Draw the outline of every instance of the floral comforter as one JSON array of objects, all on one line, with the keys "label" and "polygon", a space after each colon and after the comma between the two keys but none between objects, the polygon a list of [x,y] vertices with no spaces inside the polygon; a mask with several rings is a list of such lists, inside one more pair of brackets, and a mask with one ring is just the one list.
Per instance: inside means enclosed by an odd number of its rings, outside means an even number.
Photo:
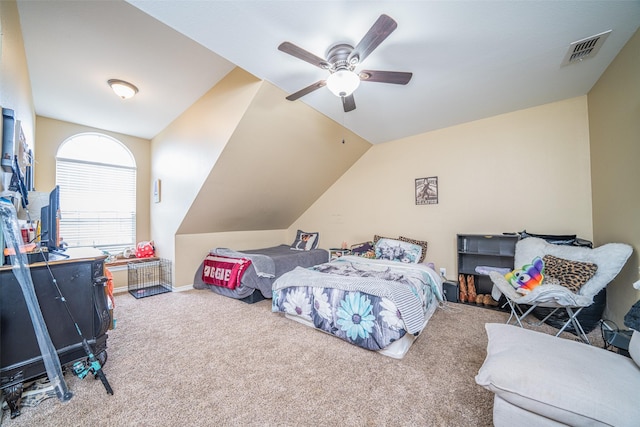
[{"label": "floral comforter", "polygon": [[358,346],[371,350],[382,350],[408,333],[418,335],[425,326],[434,304],[442,300],[441,281],[432,269],[422,264],[406,264],[398,262],[349,256],[343,256],[336,260],[309,268],[297,268],[283,275],[273,283],[272,311],[297,316],[312,324],[317,328]]}]

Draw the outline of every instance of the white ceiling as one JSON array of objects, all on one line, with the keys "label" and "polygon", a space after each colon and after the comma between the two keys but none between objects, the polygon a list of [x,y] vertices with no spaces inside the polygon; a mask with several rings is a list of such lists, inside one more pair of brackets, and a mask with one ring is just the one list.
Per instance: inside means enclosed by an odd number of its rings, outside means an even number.
[{"label": "white ceiling", "polygon": [[[356,45],[382,12],[398,21],[398,28],[364,61],[360,69],[414,72],[408,86],[363,82],[354,94],[357,110],[344,114],[340,100],[324,87],[294,102],[304,102],[375,144],[587,93],[640,25],[640,1],[301,1],[156,1],[152,0],[110,1],[50,1],[17,0],[37,115],[58,119],[151,139],[228,73],[236,65],[284,90],[283,97],[326,77],[327,72],[277,50],[278,44],[287,40],[321,57],[336,41]],[[574,65],[560,66],[570,43],[608,30],[613,30],[597,55]],[[123,101],[113,95],[105,82],[110,78],[126,79],[141,89],[135,98]]]}]

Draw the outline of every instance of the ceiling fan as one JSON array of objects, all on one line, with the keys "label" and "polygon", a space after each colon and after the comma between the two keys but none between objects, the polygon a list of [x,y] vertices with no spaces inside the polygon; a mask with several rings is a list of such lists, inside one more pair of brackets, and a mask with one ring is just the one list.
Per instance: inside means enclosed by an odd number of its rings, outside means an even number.
[{"label": "ceiling fan", "polygon": [[331,75],[325,80],[321,80],[306,87],[286,97],[287,100],[293,101],[318,89],[327,86],[331,92],[342,99],[344,111],[349,112],[356,108],[353,93],[361,81],[388,83],[405,85],[412,79],[412,72],[406,72],[363,70],[355,73],[355,68],[360,64],[397,28],[397,22],[383,13],[373,25],[358,44],[354,47],[345,43],[335,44],[328,49],[325,60],[289,42],[284,42],[277,46],[279,50],[318,67],[329,71]]}]

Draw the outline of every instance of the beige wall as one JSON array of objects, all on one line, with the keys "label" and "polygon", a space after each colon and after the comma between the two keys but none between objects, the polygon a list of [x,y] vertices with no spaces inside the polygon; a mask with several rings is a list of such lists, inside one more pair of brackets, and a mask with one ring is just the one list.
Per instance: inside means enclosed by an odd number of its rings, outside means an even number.
[{"label": "beige wall", "polygon": [[588,95],[591,145],[591,162],[593,181],[593,197],[594,239],[597,244],[609,242],[621,242],[631,244],[635,249],[629,261],[618,277],[608,288],[607,308],[604,316],[623,327],[623,318],[633,303],[640,299],[640,292],[635,290],[631,285],[640,279],[640,198],[638,192],[640,181],[640,168],[637,164],[640,160],[640,32],[637,32],[630,40],[608,68]]},{"label": "beige wall", "polygon": [[[177,231],[210,172],[260,85],[260,81],[248,73],[236,68],[177,119],[152,140],[152,180],[161,179],[161,201],[151,205],[151,228],[158,255],[173,261],[173,286],[191,285],[194,271],[185,271],[185,266],[175,260],[176,253],[181,252],[182,248],[177,248],[175,239]],[[189,277],[188,282],[183,282],[183,277]],[[211,200],[212,204],[220,201]],[[187,252],[193,249],[186,247]]]},{"label": "beige wall", "polygon": [[[31,88],[17,6],[15,1],[3,0],[0,4],[0,107],[14,110],[15,118],[19,120],[27,142],[34,151],[35,117]],[[10,179],[10,175],[0,172],[0,191],[4,189],[4,182]]]},{"label": "beige wall", "polygon": [[[374,146],[304,214],[287,231],[291,240],[297,228],[320,232],[320,245],[326,248],[339,245],[343,240],[351,244],[372,239],[374,233],[391,237],[402,235],[430,242],[427,259],[446,269],[450,278],[455,278],[456,266],[455,233],[497,233],[527,230],[536,233],[574,233],[586,239],[592,239],[591,196],[587,100],[585,96],[498,116]],[[414,179],[437,175],[439,187],[439,204],[415,206]]]},{"label": "beige wall", "polygon": [[153,140],[153,176],[162,180],[162,202],[152,205],[152,232],[159,255],[174,260],[174,287],[193,284],[193,275],[208,250],[217,246],[247,249],[277,245],[288,241],[286,228],[298,217],[372,145],[300,102],[286,102],[284,92],[267,82],[261,81],[241,69],[235,69],[207,94]]},{"label": "beige wall", "polygon": [[338,124],[301,102],[292,102],[285,100],[286,93],[268,82],[262,82],[232,134],[178,230],[179,234],[257,230],[286,229],[372,145],[368,142],[348,131]]}]

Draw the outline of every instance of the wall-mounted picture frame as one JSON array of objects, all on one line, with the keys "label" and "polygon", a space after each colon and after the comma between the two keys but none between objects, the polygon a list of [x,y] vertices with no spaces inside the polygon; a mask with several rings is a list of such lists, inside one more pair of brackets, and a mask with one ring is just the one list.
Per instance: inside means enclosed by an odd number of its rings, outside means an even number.
[{"label": "wall-mounted picture frame", "polygon": [[416,205],[421,205],[438,204],[438,179],[437,175],[432,177],[420,178],[415,179],[415,195]]}]

